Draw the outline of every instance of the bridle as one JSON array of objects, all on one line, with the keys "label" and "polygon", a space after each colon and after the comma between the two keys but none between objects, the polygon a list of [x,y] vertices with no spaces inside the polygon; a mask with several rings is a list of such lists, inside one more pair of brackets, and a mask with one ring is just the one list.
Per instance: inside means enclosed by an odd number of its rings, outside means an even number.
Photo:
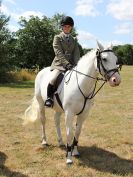
[{"label": "bridle", "polygon": [[[113,52],[114,54],[113,50],[109,50],[111,49],[100,51],[98,48],[96,52],[97,62],[97,67],[99,71],[99,72],[105,79],[109,80],[112,76],[115,72],[116,73],[117,71],[119,74],[119,69],[120,67],[115,68],[108,70],[104,67],[102,60],[101,54],[105,52]],[[101,71],[101,66],[104,72],[104,76]],[[113,73],[111,76],[107,75],[111,72]]]},{"label": "bridle", "polygon": [[[119,67],[108,70],[104,67],[102,60],[101,54],[104,52],[113,52],[113,50],[108,50],[110,49],[106,50],[100,51],[98,48],[96,52],[97,63],[97,67],[101,76],[103,77],[101,78],[97,77],[93,77],[89,75],[87,75],[77,70],[77,67],[75,67],[75,70],[74,68],[68,72],[69,73],[65,75],[67,76],[69,74],[70,74],[69,77],[70,76],[68,80],[66,81],[65,79],[65,82],[67,85],[70,80],[71,76],[74,70],[76,72],[76,78],[78,87],[80,91],[84,98],[84,102],[83,106],[81,110],[77,115],[81,114],[83,111],[85,107],[87,100],[90,99],[94,98],[96,95],[101,89],[107,81],[111,78],[114,73],[119,72],[120,66]],[[80,87],[78,80],[78,74],[84,75],[85,76],[96,80],[94,88],[92,92],[87,96],[85,96],[81,88]],[[97,82],[100,81],[98,80],[103,81],[102,85],[96,90]],[[111,71],[113,73],[110,76],[108,75]],[[104,74],[102,74],[101,67],[104,72]]]}]

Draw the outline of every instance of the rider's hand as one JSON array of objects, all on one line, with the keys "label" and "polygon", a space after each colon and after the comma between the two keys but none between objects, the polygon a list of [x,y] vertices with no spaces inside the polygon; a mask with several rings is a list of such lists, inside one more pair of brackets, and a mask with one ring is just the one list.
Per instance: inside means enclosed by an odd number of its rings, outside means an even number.
[{"label": "rider's hand", "polygon": [[68,70],[71,70],[73,68],[73,64],[72,66],[69,62],[69,64],[67,64],[65,68]]}]

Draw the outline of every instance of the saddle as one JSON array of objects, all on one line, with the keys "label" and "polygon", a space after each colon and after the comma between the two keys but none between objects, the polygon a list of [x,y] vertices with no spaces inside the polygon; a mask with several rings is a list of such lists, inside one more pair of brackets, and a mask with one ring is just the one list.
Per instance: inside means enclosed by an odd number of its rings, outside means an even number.
[{"label": "saddle", "polygon": [[63,110],[63,107],[60,99],[58,94],[57,90],[64,77],[64,73],[60,73],[57,78],[54,85],[54,94],[58,103]]},{"label": "saddle", "polygon": [[54,93],[57,91],[58,87],[63,79],[64,77],[64,73],[60,73],[57,77],[57,78],[54,85]]}]

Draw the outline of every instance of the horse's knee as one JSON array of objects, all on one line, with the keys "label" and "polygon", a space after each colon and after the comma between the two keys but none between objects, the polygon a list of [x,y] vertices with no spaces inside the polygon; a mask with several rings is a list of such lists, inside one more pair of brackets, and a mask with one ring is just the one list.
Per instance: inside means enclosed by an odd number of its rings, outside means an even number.
[{"label": "horse's knee", "polygon": [[72,145],[73,139],[74,135],[73,137],[73,132],[72,128],[67,128],[66,131],[67,137],[67,141],[68,145]]}]

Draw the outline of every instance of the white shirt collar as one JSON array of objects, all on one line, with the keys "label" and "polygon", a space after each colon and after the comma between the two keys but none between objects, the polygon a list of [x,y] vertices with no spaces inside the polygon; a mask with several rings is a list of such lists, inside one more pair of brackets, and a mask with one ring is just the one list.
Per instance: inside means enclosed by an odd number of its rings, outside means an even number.
[{"label": "white shirt collar", "polygon": [[65,37],[69,37],[70,35],[71,34],[67,34],[63,32],[63,35],[64,33]]}]

